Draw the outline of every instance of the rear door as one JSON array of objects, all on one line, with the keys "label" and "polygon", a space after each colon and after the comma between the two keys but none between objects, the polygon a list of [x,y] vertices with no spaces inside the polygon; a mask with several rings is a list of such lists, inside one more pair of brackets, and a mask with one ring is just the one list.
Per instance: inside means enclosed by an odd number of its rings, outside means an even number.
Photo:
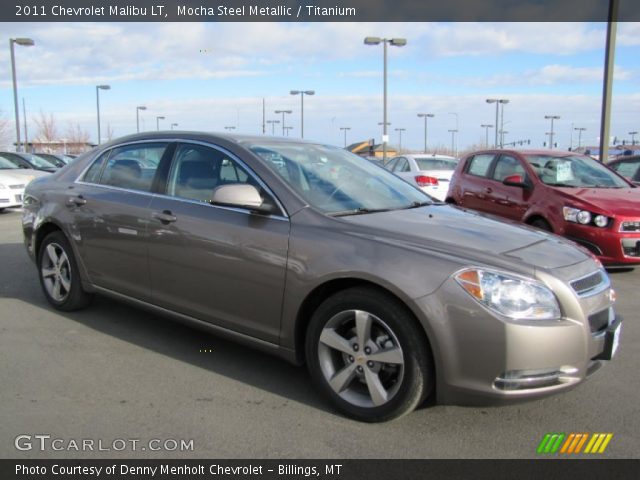
[{"label": "rear door", "polygon": [[216,206],[209,202],[216,187],[236,183],[247,183],[257,187],[265,199],[276,203],[272,195],[244,162],[225,150],[212,145],[181,143],[177,148],[167,179],[165,194],[154,197],[147,220],[149,224],[149,252],[151,283],[153,303],[174,311],[274,343],[279,341],[280,319],[285,280],[289,230],[289,221],[284,212],[270,216],[253,213],[245,209]]},{"label": "rear door", "polygon": [[492,191],[486,195],[488,208],[490,208],[492,213],[501,216],[519,221],[522,219],[527,210],[532,191],[533,190],[521,187],[504,185],[503,182],[506,177],[513,175],[520,175],[523,181],[527,182],[527,174],[522,162],[512,155],[503,154],[499,156],[496,162],[491,175],[492,180],[489,184]]},{"label": "rear door", "polygon": [[491,212],[491,200],[488,196],[493,192],[492,183],[489,177],[496,155],[492,153],[480,153],[468,159],[461,174],[460,190],[461,205],[468,208],[487,212]]},{"label": "rear door", "polygon": [[169,143],[156,141],[131,144],[112,149],[102,154],[68,192],[66,203],[72,218],[71,233],[93,284],[144,301],[150,300],[150,292],[147,251],[149,209],[153,181],[163,156],[170,153]]}]

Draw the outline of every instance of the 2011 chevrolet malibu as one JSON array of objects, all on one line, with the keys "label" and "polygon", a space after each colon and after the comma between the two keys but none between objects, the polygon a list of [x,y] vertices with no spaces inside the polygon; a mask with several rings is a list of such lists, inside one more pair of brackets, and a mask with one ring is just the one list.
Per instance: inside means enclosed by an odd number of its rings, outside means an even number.
[{"label": "2011 chevrolet malibu", "polygon": [[201,327],[300,364],[306,363],[316,387],[344,414],[365,421],[385,421],[409,412],[431,395],[441,403],[476,404],[535,398],[574,387],[616,354],[622,323],[613,310],[614,292],[600,263],[587,251],[553,234],[507,223],[438,202],[391,173],[341,149],[314,143],[273,138],[182,132],[155,132],[130,136],[108,143],[49,177],[35,180],[26,189],[23,223],[25,246],[36,264],[45,297],[56,308],[67,312],[87,306],[93,294],[104,294]]}]

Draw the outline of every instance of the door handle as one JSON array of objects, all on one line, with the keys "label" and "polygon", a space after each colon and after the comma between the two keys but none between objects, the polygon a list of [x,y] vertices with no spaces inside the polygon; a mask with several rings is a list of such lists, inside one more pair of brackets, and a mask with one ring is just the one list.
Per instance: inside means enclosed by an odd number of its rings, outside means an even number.
[{"label": "door handle", "polygon": [[153,212],[152,215],[153,218],[158,220],[163,223],[169,223],[177,221],[177,217],[173,215],[171,211],[167,210],[165,210],[161,212]]},{"label": "door handle", "polygon": [[87,202],[82,195],[80,195],[76,196],[68,197],[66,204],[70,207],[79,206],[85,205]]}]

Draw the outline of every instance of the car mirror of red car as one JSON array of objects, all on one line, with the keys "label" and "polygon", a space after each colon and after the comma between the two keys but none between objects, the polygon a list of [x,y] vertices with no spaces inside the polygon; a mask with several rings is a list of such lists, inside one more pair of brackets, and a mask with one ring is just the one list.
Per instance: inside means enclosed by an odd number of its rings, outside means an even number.
[{"label": "car mirror of red car", "polygon": [[507,186],[511,186],[523,188],[529,188],[529,184],[525,180],[522,175],[518,174],[514,174],[508,176],[504,178],[502,183]]}]

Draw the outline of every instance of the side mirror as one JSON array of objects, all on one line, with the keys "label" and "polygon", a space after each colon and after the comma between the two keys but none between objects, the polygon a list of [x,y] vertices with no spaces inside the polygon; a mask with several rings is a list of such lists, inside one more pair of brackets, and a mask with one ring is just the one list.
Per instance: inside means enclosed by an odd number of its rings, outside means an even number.
[{"label": "side mirror", "polygon": [[232,184],[220,186],[214,189],[210,204],[221,205],[246,209],[256,212],[266,214],[270,214],[274,212],[274,208],[271,204],[263,202],[259,192],[253,185],[243,184]]},{"label": "side mirror", "polygon": [[513,174],[515,175],[510,175],[504,178],[503,182],[502,183],[507,186],[511,186],[523,188],[529,188],[529,186],[524,180],[523,176],[519,174]]}]

